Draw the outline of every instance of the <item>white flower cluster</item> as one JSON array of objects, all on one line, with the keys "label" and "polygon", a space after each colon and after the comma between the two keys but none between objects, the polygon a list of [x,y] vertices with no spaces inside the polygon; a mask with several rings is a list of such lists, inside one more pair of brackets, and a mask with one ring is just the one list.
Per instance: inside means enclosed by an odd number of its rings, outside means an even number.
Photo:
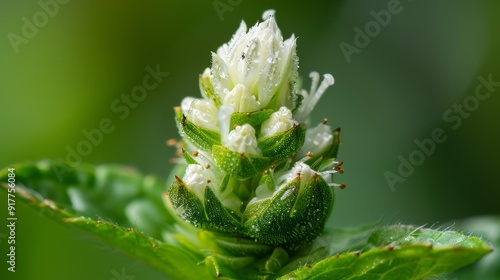
[{"label": "white flower cluster", "polygon": [[[331,186],[344,186],[333,183],[333,174],[342,172],[341,163],[336,160],[339,142],[339,131],[328,126],[325,120],[315,127],[308,128],[309,116],[326,89],[334,83],[333,75],[325,74],[322,83],[318,72],[311,73],[312,82],[310,91],[297,89],[298,59],[296,53],[296,39],[293,35],[284,41],[276,22],[273,9],[263,13],[263,21],[250,28],[243,22],[227,44],[223,44],[212,56],[212,65],[200,75],[200,88],[203,98],[186,97],[176,111],[180,133],[184,139],[183,157],[187,165],[182,179],[178,177],[169,190],[169,203],[183,219],[195,225],[206,229],[234,233],[249,237],[258,242],[278,246],[296,246],[308,243],[320,233],[333,206],[334,198]],[[275,231],[276,227],[295,233],[285,237]],[[291,215],[290,204],[298,212]],[[270,224],[271,219],[279,224]]]},{"label": "white flower cluster", "polygon": [[[302,89],[301,94],[304,100],[294,116],[292,112],[297,105],[297,91],[295,87],[297,76],[298,61],[296,53],[296,39],[293,35],[284,41],[275,19],[274,10],[269,10],[263,13],[264,21],[257,24],[248,30],[244,20],[230,41],[219,48],[216,53],[212,53],[212,67],[205,70],[202,75],[200,80],[208,82],[218,103],[206,96],[202,99],[187,97],[183,100],[181,106],[183,114],[193,123],[207,129],[219,131],[224,145],[240,153],[261,154],[256,144],[258,138],[270,137],[306,121],[317,102],[328,86],[333,85],[333,77],[328,73],[318,90],[317,87],[319,76],[316,72],[312,73],[313,82],[310,93]],[[229,128],[230,116],[236,112],[254,112],[262,109],[271,109],[275,111],[261,126],[260,131],[246,125]]]}]

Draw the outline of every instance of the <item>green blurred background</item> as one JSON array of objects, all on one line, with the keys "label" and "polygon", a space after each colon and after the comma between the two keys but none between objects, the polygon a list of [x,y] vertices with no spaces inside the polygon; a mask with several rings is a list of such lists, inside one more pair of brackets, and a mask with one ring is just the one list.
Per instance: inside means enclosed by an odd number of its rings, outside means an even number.
[{"label": "green blurred background", "polygon": [[[42,9],[37,1],[2,0],[0,4],[0,130],[0,166],[5,167],[12,163],[47,158],[66,158],[68,145],[74,149],[85,137],[81,131],[96,129],[103,118],[109,118],[115,127],[82,161],[93,163],[123,163],[166,178],[172,167],[169,161],[175,151],[164,144],[168,138],[178,138],[172,107],[178,105],[185,95],[199,96],[197,77],[211,62],[210,52],[229,39],[243,18],[249,26],[260,20],[263,10],[276,9],[278,23],[286,39],[293,33],[298,37],[298,54],[305,87],[309,88],[308,72],[333,73],[336,82],[319,104],[313,116],[313,123],[327,117],[331,126],[342,127],[340,160],[345,161],[345,174],[336,178],[349,186],[339,193],[329,225],[344,227],[376,222],[438,225],[450,220],[486,214],[500,214],[500,177],[498,172],[500,153],[500,87],[478,106],[456,131],[443,118],[443,113],[473,94],[481,76],[500,81],[500,22],[498,1],[401,1],[402,10],[362,49],[347,60],[339,46],[342,41],[354,46],[355,26],[363,29],[373,18],[369,11],[385,9],[390,1],[169,1],[165,0],[127,1],[68,1],[44,21],[43,16],[35,19],[42,22],[36,33],[15,48],[11,42],[12,34],[23,35],[23,16],[33,23],[33,16]],[[5,227],[0,227],[1,262],[0,273],[10,279],[112,279],[124,269],[136,279],[163,279],[159,273],[90,237],[85,233],[57,224],[19,203],[17,211],[17,273],[6,273]],[[406,158],[416,147],[414,140],[429,138],[434,128],[442,128],[448,137],[404,182],[395,184],[393,192],[384,177],[386,171],[397,173],[399,154]],[[147,66],[171,73],[122,120],[110,105],[143,81]],[[6,192],[0,192],[1,220],[6,216]],[[214,3],[232,5],[220,15],[214,7]]]}]

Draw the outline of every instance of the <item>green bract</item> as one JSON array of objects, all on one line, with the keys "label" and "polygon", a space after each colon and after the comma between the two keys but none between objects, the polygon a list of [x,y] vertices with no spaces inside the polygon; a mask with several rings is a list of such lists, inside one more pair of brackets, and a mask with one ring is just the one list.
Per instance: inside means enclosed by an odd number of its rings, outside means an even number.
[{"label": "green bract", "polygon": [[[265,183],[257,188],[257,195],[247,206],[244,213],[244,233],[262,243],[291,248],[295,248],[307,244],[319,235],[333,206],[334,197],[330,187],[322,177],[313,171],[306,165],[298,162],[295,167],[289,172],[287,181],[267,198],[265,194],[273,190]],[[263,198],[259,197],[263,193]]]},{"label": "green bract", "polygon": [[284,41],[275,20],[273,10],[264,13],[264,21],[247,30],[244,21],[229,42],[212,54],[212,67],[205,70],[199,79],[202,98],[186,97],[176,111],[178,127],[183,140],[184,154],[182,164],[187,163],[185,175],[177,174],[166,196],[166,202],[183,220],[203,229],[250,238],[261,244],[290,249],[297,249],[308,244],[320,234],[332,209],[334,201],[333,186],[333,174],[342,171],[335,156],[338,149],[338,135],[324,122],[314,129],[308,129],[307,119],[319,98],[334,79],[328,73],[318,89],[319,75],[312,73],[313,82],[310,93],[296,88],[298,63],[296,52],[296,40],[294,36]]}]

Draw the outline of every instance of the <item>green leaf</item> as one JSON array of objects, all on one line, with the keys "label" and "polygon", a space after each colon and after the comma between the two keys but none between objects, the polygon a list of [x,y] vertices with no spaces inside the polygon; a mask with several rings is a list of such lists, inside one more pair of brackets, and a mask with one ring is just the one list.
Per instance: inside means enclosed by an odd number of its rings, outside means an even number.
[{"label": "green leaf", "polygon": [[492,216],[480,216],[452,222],[453,227],[462,230],[473,232],[475,236],[480,236],[484,239],[489,241],[495,249],[491,254],[489,254],[473,265],[459,270],[450,275],[450,279],[468,279],[495,280],[500,279],[500,250],[500,216],[490,215]]},{"label": "green leaf", "polygon": [[[165,186],[158,178],[150,175],[145,176],[130,167],[111,165],[94,166],[82,164],[77,168],[71,168],[62,163],[50,161],[41,161],[36,163],[27,163],[15,165],[16,185],[15,191],[16,199],[23,200],[46,215],[66,224],[79,227],[99,237],[108,244],[121,249],[127,253],[145,262],[172,277],[182,279],[197,277],[208,278],[206,268],[196,265],[204,259],[201,254],[160,242],[161,236],[176,233],[175,219],[164,207],[161,196]],[[8,189],[7,181],[9,170],[0,171],[1,184],[4,189]]]},{"label": "green leaf", "polygon": [[[156,237],[161,236],[161,231],[167,227],[165,222],[174,221],[171,216],[165,209],[160,195],[164,190],[164,184],[155,176],[144,176],[132,168],[118,165],[108,165],[94,166],[82,164],[77,168],[71,168],[63,163],[45,160],[35,163],[29,163],[14,165],[17,185],[16,194],[36,207],[48,212],[49,216],[66,217],[74,215],[90,215],[113,221],[127,227],[139,224],[150,228],[149,234]],[[141,203],[141,201],[148,201],[147,205],[142,203],[148,209],[156,209],[151,215],[149,221],[138,220],[135,216],[128,214],[126,210],[128,206],[137,207],[131,203]],[[4,170],[0,172],[1,181],[6,182],[8,171]],[[57,210],[49,208],[51,204],[61,207]],[[159,220],[163,222],[154,222]]]},{"label": "green leaf", "polygon": [[308,265],[291,272],[279,279],[382,279],[386,280],[393,279],[421,279],[450,272],[476,261],[491,251],[491,247],[479,238],[452,231],[439,231],[408,226],[391,226],[373,232],[369,239],[365,250],[361,251],[341,253],[330,257],[311,265]]},{"label": "green leaf", "polygon": [[176,279],[192,279],[197,277],[201,277],[205,279],[209,278],[208,272],[204,267],[197,264],[204,259],[189,251],[182,248],[161,242],[145,235],[132,228],[123,228],[115,224],[101,220],[95,221],[87,218],[79,217],[77,218],[67,218],[63,220],[67,223],[75,225],[88,231],[96,235],[107,242],[108,244],[118,248],[163,272],[167,275]]},{"label": "green leaf", "polygon": [[265,244],[257,243],[253,240],[248,239],[239,237],[229,236],[211,236],[217,246],[221,248],[230,253],[234,256],[260,256],[264,255],[273,251],[274,247]]},{"label": "green leaf", "polygon": [[283,249],[279,247],[277,247],[273,252],[269,259],[265,262],[264,266],[264,270],[267,271],[276,271],[278,270],[285,264],[289,261],[289,254]]},{"label": "green leaf", "polygon": [[312,264],[333,255],[347,251],[360,250],[366,246],[366,241],[373,231],[373,230],[379,226],[378,222],[374,224],[351,228],[334,228],[325,228],[321,235],[313,241],[310,248],[303,249],[295,253],[293,260],[278,272],[279,276],[287,274],[298,268],[308,264]]}]

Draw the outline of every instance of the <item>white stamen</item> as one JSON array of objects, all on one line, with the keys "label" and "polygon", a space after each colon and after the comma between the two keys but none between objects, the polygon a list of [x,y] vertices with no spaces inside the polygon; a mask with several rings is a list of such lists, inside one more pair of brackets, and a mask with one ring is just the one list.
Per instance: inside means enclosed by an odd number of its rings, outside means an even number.
[{"label": "white stamen", "polygon": [[303,163],[312,157],[306,156],[297,161],[298,162]]},{"label": "white stamen", "polygon": [[[327,88],[334,84],[334,77],[330,74],[325,74],[322,82],[318,89],[314,92],[310,92],[305,96],[302,104],[295,115],[295,117],[299,122],[304,123],[307,119],[315,106]],[[316,76],[313,71],[311,74],[312,81],[311,90],[315,89],[317,85]]]},{"label": "white stamen", "polygon": [[322,82],[320,86],[317,91],[310,95],[310,98],[307,103],[308,110],[312,111],[312,110],[328,87],[334,84],[334,80],[333,76],[329,74],[325,74]]},{"label": "white stamen", "polygon": [[312,80],[311,87],[309,92],[312,94],[316,92],[317,87],[320,77],[319,73],[315,71],[312,71],[309,76]]}]

